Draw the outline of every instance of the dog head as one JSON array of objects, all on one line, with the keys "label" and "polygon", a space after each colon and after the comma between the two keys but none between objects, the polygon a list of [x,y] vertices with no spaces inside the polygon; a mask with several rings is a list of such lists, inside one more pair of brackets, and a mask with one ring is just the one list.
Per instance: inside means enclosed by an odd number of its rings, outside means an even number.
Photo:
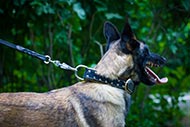
[{"label": "dog head", "polygon": [[121,68],[125,68],[118,76],[118,78],[125,80],[129,79],[130,78],[135,82],[137,83],[142,82],[147,85],[162,84],[167,82],[168,80],[166,77],[161,79],[149,68],[152,67],[158,67],[162,66],[166,63],[166,59],[163,57],[157,54],[150,52],[149,48],[148,47],[144,42],[137,40],[127,20],[122,33],[120,34],[117,29],[112,23],[108,22],[107,21],[104,25],[104,35],[107,41],[107,52],[112,49],[112,52],[114,48],[115,50],[113,51],[119,52],[116,54],[120,54],[118,56],[120,60],[114,59],[111,61],[117,63],[119,60],[119,66],[121,66]]}]

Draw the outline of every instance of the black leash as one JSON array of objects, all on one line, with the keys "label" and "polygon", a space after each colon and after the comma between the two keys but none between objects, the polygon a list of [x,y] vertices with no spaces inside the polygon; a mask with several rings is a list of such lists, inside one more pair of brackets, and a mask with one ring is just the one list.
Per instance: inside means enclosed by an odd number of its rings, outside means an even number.
[{"label": "black leash", "polygon": [[17,50],[21,52],[25,53],[29,55],[37,58],[45,62],[46,61],[48,60],[48,57],[35,52],[31,50],[25,48],[19,45],[16,45],[7,41],[0,39],[0,44],[2,44],[9,47]]},{"label": "black leash", "polygon": [[43,55],[31,50],[25,48],[19,45],[16,45],[7,41],[0,39],[0,44],[2,44],[6,46],[17,50],[21,52],[29,55],[33,57],[37,58],[41,60],[46,64],[52,63],[56,66],[62,69],[68,70],[75,71],[75,75],[78,79],[82,80],[84,79],[79,76],[78,75],[78,70],[81,68],[88,68],[87,66],[83,65],[78,65],[78,66],[74,68],[65,63],[62,63],[58,60],[52,60],[50,56],[48,55]]},{"label": "black leash", "polygon": [[84,65],[79,65],[74,68],[75,67],[72,67],[69,65],[63,62],[62,64],[59,60],[52,60],[50,56],[48,55],[43,55],[31,50],[25,48],[19,45],[16,45],[7,41],[0,39],[0,44],[2,44],[6,46],[17,50],[21,52],[29,55],[33,57],[37,58],[41,60],[46,64],[52,63],[56,66],[62,69],[67,70],[73,71],[75,72],[75,76],[80,80],[84,80],[84,78],[82,78],[82,77],[78,75],[79,70],[82,68],[87,69],[87,68],[90,69],[90,68]]}]

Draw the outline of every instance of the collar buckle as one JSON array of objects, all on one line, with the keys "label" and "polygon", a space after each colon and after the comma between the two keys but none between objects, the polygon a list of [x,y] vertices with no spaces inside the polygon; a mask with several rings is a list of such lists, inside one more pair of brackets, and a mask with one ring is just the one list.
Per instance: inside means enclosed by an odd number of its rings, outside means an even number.
[{"label": "collar buckle", "polygon": [[135,86],[133,81],[129,78],[125,83],[125,91],[126,91],[130,94],[132,94],[134,92]]}]

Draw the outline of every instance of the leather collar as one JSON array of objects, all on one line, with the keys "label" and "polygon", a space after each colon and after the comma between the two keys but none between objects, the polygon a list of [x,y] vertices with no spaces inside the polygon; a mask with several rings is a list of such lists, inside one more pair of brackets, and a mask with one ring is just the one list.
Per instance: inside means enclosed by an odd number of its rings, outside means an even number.
[{"label": "leather collar", "polygon": [[132,94],[134,92],[135,88],[135,83],[129,78],[127,81],[116,79],[113,80],[104,76],[99,75],[95,72],[97,71],[89,68],[86,68],[84,75],[84,77],[83,75],[85,81],[99,82],[102,83],[112,85],[110,86],[115,87],[126,91],[130,94]]}]

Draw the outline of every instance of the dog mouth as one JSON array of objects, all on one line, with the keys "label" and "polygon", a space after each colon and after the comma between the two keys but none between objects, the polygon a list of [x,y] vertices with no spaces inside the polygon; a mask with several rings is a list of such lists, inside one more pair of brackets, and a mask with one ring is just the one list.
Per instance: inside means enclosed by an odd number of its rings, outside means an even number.
[{"label": "dog mouth", "polygon": [[163,84],[168,82],[168,78],[167,77],[161,78],[151,69],[149,68],[152,67],[160,67],[160,65],[159,64],[155,64],[155,63],[148,61],[150,62],[146,62],[146,65],[144,69],[147,76],[150,82],[152,82],[154,84]]}]

